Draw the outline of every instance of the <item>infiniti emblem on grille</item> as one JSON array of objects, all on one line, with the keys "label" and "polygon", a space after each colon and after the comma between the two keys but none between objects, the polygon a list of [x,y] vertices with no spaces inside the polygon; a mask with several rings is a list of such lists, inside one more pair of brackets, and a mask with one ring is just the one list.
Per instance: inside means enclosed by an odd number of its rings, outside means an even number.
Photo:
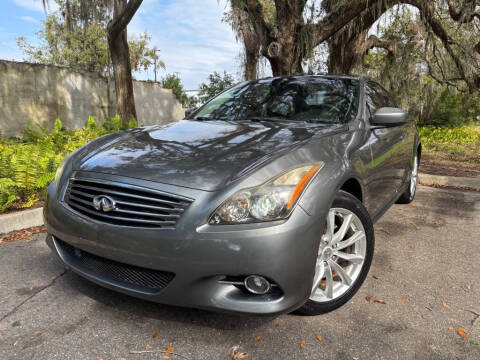
[{"label": "infiniti emblem on grille", "polygon": [[109,212],[115,209],[116,209],[116,204],[115,200],[108,196],[104,195],[98,195],[93,198],[93,205],[95,209],[100,211],[101,210],[104,212]]}]

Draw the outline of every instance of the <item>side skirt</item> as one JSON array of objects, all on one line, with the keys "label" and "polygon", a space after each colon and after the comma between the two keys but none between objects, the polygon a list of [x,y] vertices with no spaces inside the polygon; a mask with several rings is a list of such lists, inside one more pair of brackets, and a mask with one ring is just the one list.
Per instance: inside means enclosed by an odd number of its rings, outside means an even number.
[{"label": "side skirt", "polygon": [[395,204],[398,199],[406,190],[406,184],[403,184],[401,187],[387,203],[373,216],[372,217],[372,222],[375,223],[379,220],[392,205]]}]

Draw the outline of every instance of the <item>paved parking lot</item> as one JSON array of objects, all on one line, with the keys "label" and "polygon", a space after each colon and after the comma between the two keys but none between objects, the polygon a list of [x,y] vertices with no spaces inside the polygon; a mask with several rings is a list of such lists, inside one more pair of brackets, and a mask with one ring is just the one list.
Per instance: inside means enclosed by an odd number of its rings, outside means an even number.
[{"label": "paved parking lot", "polygon": [[[354,299],[340,309],[324,316],[312,317],[285,315],[274,318],[241,317],[162,305],[142,301],[101,288],[62,268],[51,255],[43,240],[27,242],[20,240],[0,245],[0,359],[164,359],[231,359],[231,347],[238,346],[238,352],[246,352],[249,359],[480,359],[480,193],[455,191],[421,187],[414,203],[410,205],[395,205],[376,225],[376,246],[373,266],[365,283]],[[456,333],[459,328],[466,330],[465,340]],[[167,356],[164,349],[173,347]],[[372,301],[381,300],[384,304]]]}]

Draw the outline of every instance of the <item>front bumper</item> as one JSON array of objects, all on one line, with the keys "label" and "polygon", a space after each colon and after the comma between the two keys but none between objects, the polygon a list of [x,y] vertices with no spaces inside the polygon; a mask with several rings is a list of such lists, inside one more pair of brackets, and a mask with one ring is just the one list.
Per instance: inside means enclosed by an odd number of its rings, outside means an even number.
[{"label": "front bumper", "polygon": [[[301,306],[309,297],[314,273],[314,266],[325,214],[314,217],[309,215],[298,205],[288,220],[272,223],[216,226],[203,225],[198,221],[200,210],[205,217],[203,206],[208,203],[210,193],[188,189],[188,194],[181,194],[186,188],[167,186],[169,191],[196,199],[193,205],[182,216],[175,229],[141,229],[96,222],[86,218],[71,210],[56,193],[56,187],[53,182],[49,187],[48,198],[44,208],[44,217],[48,233],[47,243],[66,265],[75,272],[103,286],[134,296],[160,303],[213,310],[253,314],[273,315],[292,311]],[[137,287],[120,283],[90,271],[86,271],[62,253],[59,241],[101,258],[141,268],[173,273],[175,277],[159,292],[144,291]],[[274,292],[263,295],[252,295],[235,285],[222,283],[225,276],[238,277],[252,274],[261,275],[275,283],[277,287]],[[115,177],[116,181],[131,182],[135,180]],[[160,184],[149,184],[153,186],[164,186]]]}]

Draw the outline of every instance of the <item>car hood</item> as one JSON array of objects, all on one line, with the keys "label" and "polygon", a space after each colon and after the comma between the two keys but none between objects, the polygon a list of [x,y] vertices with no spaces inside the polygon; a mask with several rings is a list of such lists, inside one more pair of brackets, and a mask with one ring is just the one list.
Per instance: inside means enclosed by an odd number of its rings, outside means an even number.
[{"label": "car hood", "polygon": [[282,155],[309,140],[312,136],[325,135],[339,131],[343,125],[323,126],[306,124],[289,126],[284,123],[257,122],[201,121],[182,120],[167,125],[147,127],[118,135],[106,143],[92,148],[80,159],[76,170],[90,171],[117,175],[210,191],[221,187],[249,173],[262,164]]}]

